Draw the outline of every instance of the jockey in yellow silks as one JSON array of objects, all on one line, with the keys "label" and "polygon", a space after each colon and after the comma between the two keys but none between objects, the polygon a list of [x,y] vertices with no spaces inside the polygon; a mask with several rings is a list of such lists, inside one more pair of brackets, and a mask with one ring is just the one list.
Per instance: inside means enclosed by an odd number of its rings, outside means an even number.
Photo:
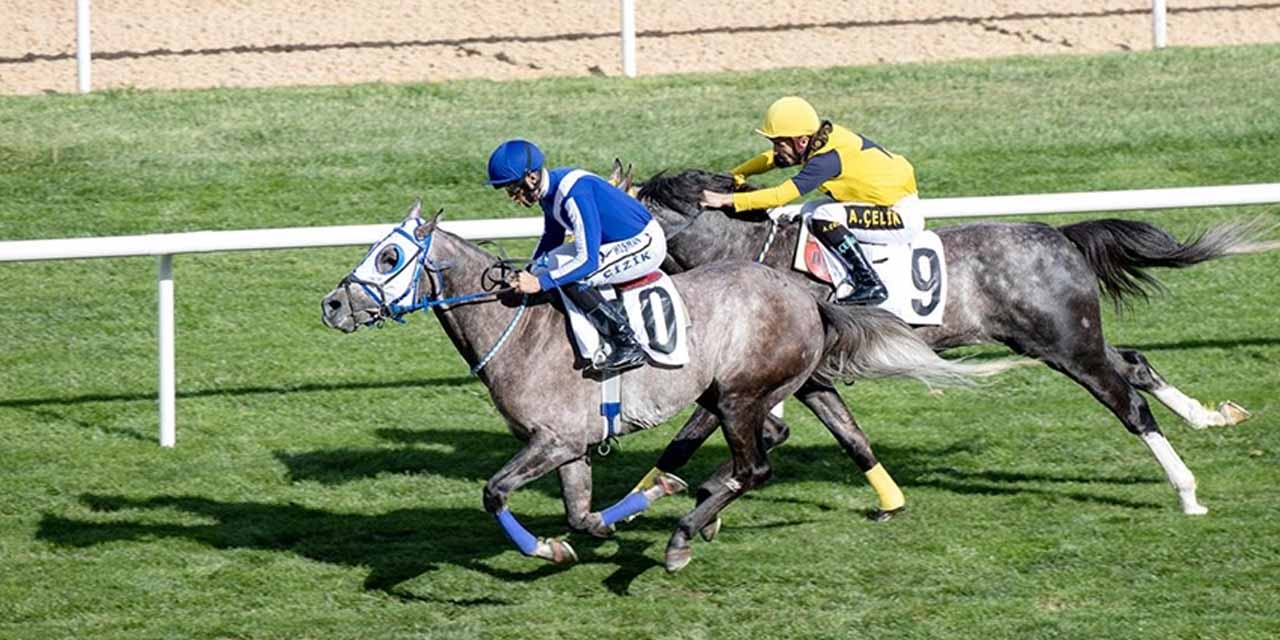
[{"label": "jockey in yellow silks", "polygon": [[[837,304],[881,304],[889,295],[858,244],[907,244],[924,226],[923,216],[911,205],[918,200],[914,168],[905,157],[890,152],[873,141],[820,118],[814,108],[802,98],[790,96],[775,101],[767,110],[762,127],[756,132],[770,139],[773,147],[731,170],[738,185],[748,177],[776,168],[803,164],[799,173],[779,185],[762,190],[729,194],[704,191],[702,205],[709,207],[730,207],[739,211],[769,209],[776,220],[804,214],[811,233],[846,267],[847,276],[842,282],[833,282]],[[780,207],[817,188],[830,197],[803,207]]]}]

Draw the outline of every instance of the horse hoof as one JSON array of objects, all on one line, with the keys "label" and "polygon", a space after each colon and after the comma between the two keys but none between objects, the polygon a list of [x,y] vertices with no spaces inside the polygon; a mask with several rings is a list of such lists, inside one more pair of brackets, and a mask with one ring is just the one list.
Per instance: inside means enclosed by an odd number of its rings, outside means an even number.
[{"label": "horse hoof", "polygon": [[707,542],[712,542],[720,530],[722,525],[722,519],[718,516],[715,521],[701,529],[699,533],[703,540]]},{"label": "horse hoof", "polygon": [[686,491],[689,484],[674,474],[667,472],[663,472],[656,477],[654,481],[656,486],[661,487],[664,496],[671,496]]},{"label": "horse hoof", "polygon": [[669,547],[666,552],[665,559],[665,568],[668,573],[674,573],[679,571],[690,563],[692,556],[692,552],[691,547],[685,547],[673,548]]},{"label": "horse hoof", "polygon": [[1193,504],[1184,504],[1182,508],[1184,515],[1206,515],[1209,511],[1207,507],[1197,503]]},{"label": "horse hoof", "polygon": [[1227,425],[1237,425],[1251,418],[1252,414],[1244,408],[1236,403],[1231,401],[1220,402],[1217,408],[1218,412],[1225,417]]},{"label": "horse hoof", "polygon": [[870,510],[866,515],[869,520],[876,523],[881,523],[886,522],[905,511],[906,507],[904,506],[895,509],[883,510],[878,508]]},{"label": "horse hoof", "polygon": [[533,555],[547,560],[558,565],[577,563],[578,557],[575,551],[567,541],[551,538],[540,538]]}]

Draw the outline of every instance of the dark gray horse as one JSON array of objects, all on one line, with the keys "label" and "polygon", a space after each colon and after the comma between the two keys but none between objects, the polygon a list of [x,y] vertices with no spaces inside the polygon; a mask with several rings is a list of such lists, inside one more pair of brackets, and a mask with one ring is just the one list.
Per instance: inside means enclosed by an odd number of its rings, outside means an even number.
[{"label": "dark gray horse", "polygon": [[[1084,387],[1150,449],[1178,495],[1184,514],[1204,514],[1208,510],[1196,501],[1196,480],[1160,431],[1140,391],[1149,392],[1194,427],[1235,424],[1250,416],[1242,407],[1225,401],[1214,412],[1168,383],[1139,351],[1113,348],[1102,336],[1099,288],[1120,306],[1160,288],[1157,280],[1144,270],[1150,267],[1184,267],[1220,257],[1272,249],[1274,243],[1258,242],[1264,226],[1254,223],[1219,225],[1187,242],[1180,242],[1152,224],[1105,218],[1055,228],[1044,224],[984,222],[938,228],[943,242],[949,286],[943,325],[917,328],[918,335],[937,350],[982,343],[1002,343],[1017,353],[1040,360]],[[827,287],[789,269],[799,230],[794,226],[775,227],[762,212],[728,213],[699,207],[702,190],[726,192],[735,190],[731,177],[691,169],[673,176],[660,174],[641,186],[636,194],[668,232],[668,272],[701,266],[723,259],[760,259],[825,296]],[[876,462],[864,437],[832,387],[819,385],[805,400],[864,471]],[[715,415],[698,411],[671,444],[657,467],[665,472],[681,468],[715,427]]]},{"label": "dark gray horse", "polygon": [[[616,521],[644,509],[651,500],[680,488],[667,486],[655,493],[636,492],[604,512],[591,512],[590,448],[601,442],[599,380],[584,372],[567,336],[564,316],[541,295],[536,302],[510,293],[465,293],[478,289],[496,258],[473,244],[437,228],[439,215],[424,221],[419,205],[322,301],[324,324],[345,332],[433,307],[446,334],[489,390],[493,403],[524,447],[486,483],[482,502],[521,552],[560,563],[577,559],[570,545],[560,540],[533,537],[506,508],[511,492],[552,471],[558,471],[570,528],[604,537]],[[874,310],[841,308],[816,299],[806,288],[767,267],[743,261],[727,261],[677,275],[674,280],[685,301],[690,320],[690,364],[680,368],[646,367],[621,374],[623,403],[616,432],[624,434],[658,425],[695,401],[721,421],[732,455],[731,473],[716,491],[680,520],[666,551],[666,567],[674,572],[689,562],[691,535],[716,520],[720,511],[737,497],[767,480],[771,474],[762,424],[771,408],[811,378],[825,380],[902,374],[929,382],[954,383],[1003,370],[1009,364],[969,365],[943,361],[905,325],[888,314]]]}]

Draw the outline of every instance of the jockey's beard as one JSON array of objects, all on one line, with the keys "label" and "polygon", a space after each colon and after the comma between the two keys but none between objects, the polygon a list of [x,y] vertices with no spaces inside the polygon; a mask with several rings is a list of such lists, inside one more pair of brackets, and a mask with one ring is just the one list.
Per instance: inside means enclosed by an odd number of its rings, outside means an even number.
[{"label": "jockey's beard", "polygon": [[508,192],[509,197],[520,205],[527,207],[532,207],[538,200],[537,193],[538,195],[541,179],[541,172],[529,174],[517,184],[512,187]]},{"label": "jockey's beard", "polygon": [[775,147],[774,156],[774,166],[780,168],[788,167],[800,164],[802,154],[793,147],[788,144]]}]

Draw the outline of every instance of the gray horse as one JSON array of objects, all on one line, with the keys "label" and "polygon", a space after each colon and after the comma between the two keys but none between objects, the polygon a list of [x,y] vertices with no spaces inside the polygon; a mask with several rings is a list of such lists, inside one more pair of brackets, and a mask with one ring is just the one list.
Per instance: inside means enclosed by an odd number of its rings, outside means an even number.
[{"label": "gray horse", "polygon": [[[554,470],[559,472],[569,528],[599,536],[610,535],[614,523],[643,509],[652,500],[682,488],[669,477],[659,492],[635,492],[609,510],[591,512],[590,449],[605,439],[599,424],[599,380],[587,373],[567,338],[564,315],[543,296],[531,300],[508,291],[469,294],[464,291],[479,288],[497,259],[475,245],[438,228],[439,213],[427,221],[417,205],[321,303],[324,324],[344,332],[434,307],[443,330],[489,390],[493,403],[524,447],[486,483],[482,504],[522,553],[561,563],[577,559],[573,549],[563,540],[533,537],[506,507],[510,493]],[[646,367],[621,374],[623,390],[618,432],[624,434],[658,425],[695,401],[719,420],[733,457],[729,479],[680,520],[666,550],[667,570],[676,571],[691,560],[691,535],[715,520],[726,505],[771,477],[762,425],[771,408],[812,377],[822,380],[899,375],[934,383],[960,383],[1005,369],[1008,363],[969,365],[942,360],[903,323],[879,310],[841,308],[817,299],[806,288],[767,267],[745,261],[728,261],[680,274],[673,279],[686,303],[690,321],[690,364],[680,368]]]},{"label": "gray horse", "polygon": [[[1235,424],[1249,417],[1247,410],[1225,401],[1214,412],[1168,383],[1138,350],[1114,348],[1103,339],[1099,289],[1121,306],[1160,287],[1146,267],[1184,267],[1224,256],[1274,249],[1274,242],[1260,242],[1266,226],[1256,223],[1222,224],[1185,243],[1146,223],[1105,218],[1055,228],[1044,224],[983,222],[944,227],[937,231],[944,245],[949,286],[943,325],[917,328],[918,335],[937,350],[982,343],[1002,343],[1017,353],[1040,360],[1081,385],[1117,416],[1129,432],[1141,438],[1166,473],[1186,515],[1208,512],[1196,499],[1196,480],[1161,432],[1139,390],[1150,393],[1196,428]],[[728,213],[699,207],[702,190],[732,191],[736,188],[728,175],[692,170],[669,176],[660,174],[641,186],[636,194],[668,232],[669,273],[729,259],[760,259],[824,296],[828,288],[789,269],[799,229],[773,225],[763,212]],[[802,397],[864,471],[876,463],[869,444],[832,387],[810,380]],[[656,468],[671,472],[684,465],[717,424],[714,414],[698,411],[670,444]],[[630,184],[615,162],[615,179]],[[784,430],[769,440],[779,442],[787,437]]]}]

